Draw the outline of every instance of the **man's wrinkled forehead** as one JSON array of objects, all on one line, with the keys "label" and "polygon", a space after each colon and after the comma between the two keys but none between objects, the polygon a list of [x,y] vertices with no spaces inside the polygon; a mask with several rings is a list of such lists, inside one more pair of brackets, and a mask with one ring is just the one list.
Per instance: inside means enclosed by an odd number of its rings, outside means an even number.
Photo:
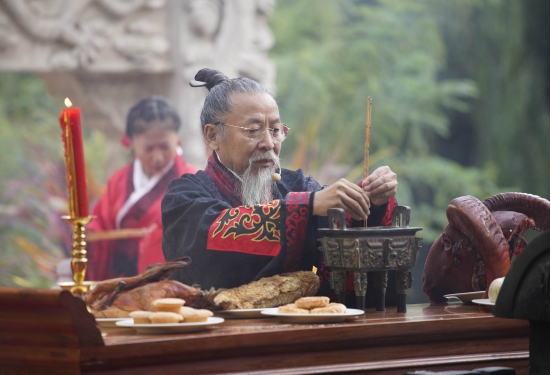
[{"label": "man's wrinkled forehead", "polygon": [[276,102],[268,93],[233,93],[230,98],[233,108],[232,114],[238,116],[240,120],[249,124],[258,123],[263,123],[267,122],[270,124],[280,122],[279,110]]}]

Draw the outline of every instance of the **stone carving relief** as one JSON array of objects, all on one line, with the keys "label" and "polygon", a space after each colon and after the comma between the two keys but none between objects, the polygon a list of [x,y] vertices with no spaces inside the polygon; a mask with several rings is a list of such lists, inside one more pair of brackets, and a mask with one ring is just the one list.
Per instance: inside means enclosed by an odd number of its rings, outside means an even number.
[{"label": "stone carving relief", "polygon": [[266,51],[275,43],[266,22],[274,6],[274,0],[7,0],[0,0],[0,70],[39,72],[44,79],[51,94],[61,99],[68,96],[82,109],[84,125],[100,129],[107,135],[107,149],[109,164],[106,168],[108,174],[128,162],[128,154],[119,144],[124,131],[126,114],[129,108],[139,100],[152,95],[163,95],[175,104],[182,118],[181,140],[186,160],[200,169],[206,164],[208,150],[204,144],[198,116],[208,90],[190,88],[188,83],[200,68],[208,67],[221,70],[230,77],[246,76],[257,80],[270,89],[274,90],[275,66],[268,58]]},{"label": "stone carving relief", "polygon": [[[241,60],[240,75],[249,77],[263,83],[268,86],[272,85],[275,78],[275,65],[267,57],[266,52],[274,45],[275,41],[274,37],[267,24],[267,20],[275,4],[275,0],[257,0],[256,3],[255,15],[253,20],[249,43],[245,49],[241,54]],[[272,91],[275,91],[275,87],[271,86]]]},{"label": "stone carving relief", "polygon": [[[0,51],[3,66],[20,66],[22,61],[24,69],[41,71],[56,70],[79,70],[109,72],[143,64],[143,57],[137,60],[128,50],[134,50],[139,43],[140,54],[150,57],[148,69],[155,71],[170,69],[170,63],[164,56],[168,50],[167,30],[148,30],[144,33],[143,28],[136,27],[136,21],[130,15],[135,13],[153,17],[163,17],[164,1],[140,0],[127,1],[115,0],[80,0],[72,1],[50,0],[1,0],[0,4],[3,15],[8,17],[17,28],[12,28],[9,35],[20,36],[21,46],[7,54]],[[31,52],[33,59],[24,59]],[[163,56],[162,61],[155,60],[159,55]],[[113,63],[118,60],[118,64]]]},{"label": "stone carving relief", "polygon": [[219,30],[222,18],[222,4],[216,0],[190,0],[184,6],[184,16],[188,22],[183,23],[187,28],[190,35],[185,47],[182,51],[182,62],[185,67],[184,77],[194,76],[197,71],[203,67],[210,66],[214,63],[216,46],[216,37]]},{"label": "stone carving relief", "polygon": [[0,13],[0,53],[7,51],[16,45],[19,39],[15,31],[13,26],[7,16],[6,14]]}]

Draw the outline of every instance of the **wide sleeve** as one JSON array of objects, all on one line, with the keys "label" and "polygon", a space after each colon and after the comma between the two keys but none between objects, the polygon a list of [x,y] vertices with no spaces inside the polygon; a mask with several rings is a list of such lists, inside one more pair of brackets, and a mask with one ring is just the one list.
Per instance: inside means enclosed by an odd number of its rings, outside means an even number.
[{"label": "wide sleeve", "polygon": [[202,289],[236,287],[250,282],[261,277],[299,268],[307,254],[302,249],[311,215],[312,193],[288,193],[284,198],[259,205],[233,207],[212,190],[196,175],[185,175],[170,183],[162,203],[163,243],[163,251],[167,262],[188,255],[192,261],[191,265],[175,273],[172,278],[190,285],[199,284]]},{"label": "wide sleeve", "polygon": [[[116,212],[122,204],[127,187],[125,182],[125,178],[128,173],[128,166],[117,172],[109,179],[106,192],[99,200],[94,207],[91,214],[96,217],[86,226],[86,230],[91,232],[98,231],[114,230],[116,227]],[[112,277],[109,270],[113,268],[113,255],[111,254],[116,245],[116,240],[102,240],[87,243],[87,251],[88,265],[86,275],[86,280],[93,280],[100,281]]]},{"label": "wide sleeve", "polygon": [[86,229],[90,231],[101,231],[115,229],[115,218],[112,211],[114,203],[113,194],[112,183],[113,182],[109,181],[108,188],[106,192],[97,202],[92,211],[91,215],[96,217],[87,225]]}]

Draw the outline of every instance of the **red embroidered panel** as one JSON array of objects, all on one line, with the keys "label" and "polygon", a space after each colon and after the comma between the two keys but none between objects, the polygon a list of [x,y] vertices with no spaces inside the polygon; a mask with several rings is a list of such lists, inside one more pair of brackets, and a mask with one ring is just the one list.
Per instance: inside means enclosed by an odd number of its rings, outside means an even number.
[{"label": "red embroidered panel", "polygon": [[229,201],[232,207],[237,207],[242,205],[239,195],[239,187],[235,177],[230,174],[225,168],[220,166],[216,161],[214,155],[210,155],[207,165],[204,172],[211,178],[224,198]]},{"label": "red embroidered panel", "polygon": [[311,196],[311,192],[289,192],[286,197],[286,235],[287,239],[286,246],[286,258],[282,269],[286,272],[292,272],[298,269],[305,239],[308,223],[310,216],[310,210],[309,206]]},{"label": "red embroidered panel", "polygon": [[281,204],[279,200],[275,200],[270,202],[253,206],[241,206],[224,210],[211,226],[209,230],[207,245],[207,250],[232,251],[259,255],[276,256],[281,249],[280,238],[280,210]]}]

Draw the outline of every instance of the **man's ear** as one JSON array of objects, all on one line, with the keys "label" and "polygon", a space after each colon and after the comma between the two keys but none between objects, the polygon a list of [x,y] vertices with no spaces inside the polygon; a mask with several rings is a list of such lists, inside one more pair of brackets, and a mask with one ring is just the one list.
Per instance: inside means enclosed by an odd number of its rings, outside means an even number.
[{"label": "man's ear", "polygon": [[218,150],[219,148],[219,144],[217,138],[218,133],[218,129],[215,125],[211,124],[206,124],[204,130],[204,136],[208,146],[212,149],[214,150]]}]

